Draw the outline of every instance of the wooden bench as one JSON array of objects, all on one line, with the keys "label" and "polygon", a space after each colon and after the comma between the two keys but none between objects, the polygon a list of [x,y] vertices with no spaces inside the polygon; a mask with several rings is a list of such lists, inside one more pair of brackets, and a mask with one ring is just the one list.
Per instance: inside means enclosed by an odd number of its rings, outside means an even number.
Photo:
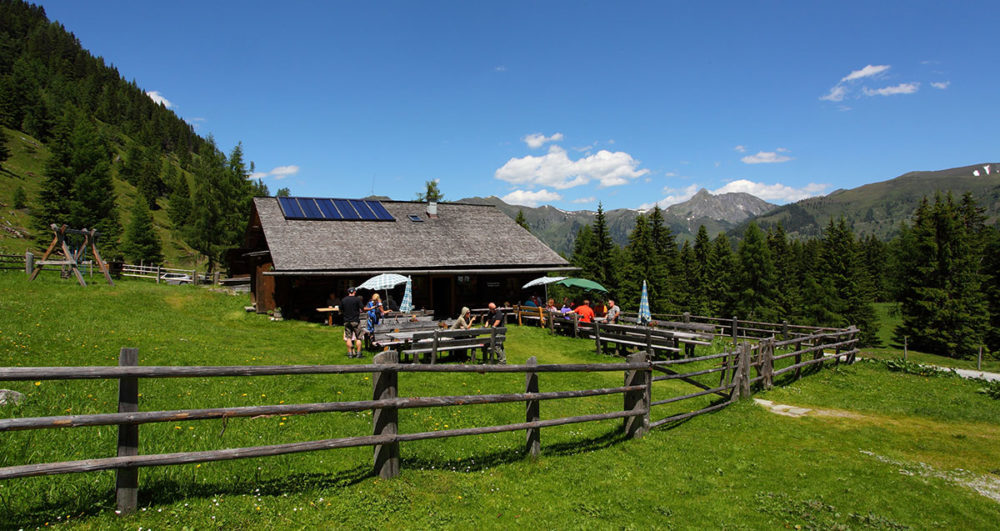
[{"label": "wooden bench", "polygon": [[421,357],[429,360],[431,364],[436,363],[441,354],[446,353],[471,352],[471,359],[475,362],[475,350],[481,350],[483,363],[497,362],[502,364],[506,364],[506,357],[503,349],[506,333],[506,326],[495,328],[476,328],[464,330],[437,330],[415,333],[404,349],[400,352],[400,362],[410,358],[415,362],[421,361]]},{"label": "wooden bench", "polygon": [[672,331],[657,329],[649,326],[610,324],[597,322],[588,328],[588,334],[594,338],[598,354],[604,354],[606,345],[613,345],[619,354],[631,347],[650,352],[654,357],[657,353],[664,352],[675,354],[680,352],[679,343],[680,339]]},{"label": "wooden bench", "polygon": [[[716,330],[716,325],[705,323],[700,323],[654,320],[649,323],[655,328],[659,329],[672,331],[679,341],[685,347],[685,355],[692,356],[696,345],[711,346]],[[621,316],[620,321],[624,323],[634,324],[638,324],[638,319],[634,317]]]},{"label": "wooden bench", "polygon": [[431,331],[450,326],[451,323],[447,321],[439,322],[431,320],[419,319],[415,321],[405,320],[386,320],[376,324],[372,335],[366,334],[365,342],[368,349],[381,350],[398,349],[405,345],[406,341],[393,338],[388,334],[396,332],[414,332]]},{"label": "wooden bench", "polygon": [[528,306],[519,306],[515,305],[513,308],[513,314],[516,315],[518,325],[522,326],[526,323],[532,326],[546,327],[547,323],[547,319],[546,312],[544,307]]}]

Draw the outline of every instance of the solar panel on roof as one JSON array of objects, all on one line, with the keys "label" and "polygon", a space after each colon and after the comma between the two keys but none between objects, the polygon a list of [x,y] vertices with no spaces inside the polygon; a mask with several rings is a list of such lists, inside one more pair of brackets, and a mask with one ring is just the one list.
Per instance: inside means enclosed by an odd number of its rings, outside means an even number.
[{"label": "solar panel on roof", "polygon": [[361,219],[360,217],[348,200],[344,199],[334,199],[333,201],[337,208],[341,213],[344,219],[350,220],[354,220]]},{"label": "solar panel on roof", "polygon": [[316,200],[312,198],[299,198],[299,204],[302,208],[305,219],[323,219],[324,217],[316,203]]},{"label": "solar panel on roof", "polygon": [[371,210],[368,205],[368,201],[358,200],[349,200],[350,204],[354,207],[362,219],[367,220],[376,220],[377,218]]},{"label": "solar panel on roof", "polygon": [[334,221],[345,220],[368,221],[395,221],[393,217],[379,201],[373,200],[339,199],[296,197],[277,197],[278,201],[285,219],[302,220],[329,220]]},{"label": "solar panel on roof", "polygon": [[324,216],[324,219],[333,220],[341,220],[343,218],[333,203],[331,199],[327,199],[317,199],[316,201],[320,209]]},{"label": "solar panel on roof", "polygon": [[279,197],[278,199],[281,207],[286,218],[296,219],[305,217],[295,198],[289,197]]},{"label": "solar panel on roof", "polygon": [[375,214],[378,220],[387,221],[394,221],[393,217],[385,208],[379,201],[367,201],[369,206]]}]

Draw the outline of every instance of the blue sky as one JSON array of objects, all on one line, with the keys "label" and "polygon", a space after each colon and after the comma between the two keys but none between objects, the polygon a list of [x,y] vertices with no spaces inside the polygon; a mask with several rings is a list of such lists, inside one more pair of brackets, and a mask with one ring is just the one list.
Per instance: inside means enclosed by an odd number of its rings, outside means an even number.
[{"label": "blue sky", "polygon": [[374,194],[412,200],[428,180],[437,178],[446,200],[493,195],[524,205],[550,204],[564,209],[633,208],[683,201],[701,187],[714,191],[746,191],[778,204],[891,178],[912,170],[934,170],[997,160],[1000,52],[996,29],[1000,6],[997,2],[307,2],[77,1],[41,1],[49,17],[66,25],[93,54],[101,56],[227,151],[239,142],[271,191],[288,186],[294,195],[352,197]]}]

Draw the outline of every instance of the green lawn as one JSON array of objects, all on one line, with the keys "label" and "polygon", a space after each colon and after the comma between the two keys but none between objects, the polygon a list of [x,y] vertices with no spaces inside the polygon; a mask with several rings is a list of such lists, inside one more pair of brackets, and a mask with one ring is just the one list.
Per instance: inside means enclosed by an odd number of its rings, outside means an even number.
[{"label": "green lawn", "polygon": [[[93,528],[268,527],[452,528],[528,526],[538,528],[773,528],[777,527],[852,528],[940,527],[994,529],[1000,525],[997,501],[977,493],[970,485],[998,486],[1000,475],[1000,403],[976,392],[977,384],[955,378],[925,378],[886,371],[879,363],[862,363],[814,372],[758,396],[782,403],[826,410],[825,416],[781,417],[747,402],[627,441],[620,436],[620,420],[543,429],[541,458],[534,462],[523,457],[524,432],[445,439],[402,444],[401,477],[386,481],[371,477],[371,448],[335,450],[270,458],[143,469],[140,474],[140,512],[125,518],[114,515],[113,472],[104,472],[0,481],[0,527],[23,528],[66,524]],[[248,299],[202,288],[123,280],[114,288],[95,281],[84,289],[49,272],[30,284],[22,273],[0,274],[0,365],[114,365],[121,346],[138,347],[142,365],[207,365],[361,363],[347,358],[339,329],[294,321],[273,322],[242,310]],[[150,410],[368,399],[372,395],[370,375],[141,380],[140,409]],[[371,415],[366,412],[142,425],[140,454],[187,451],[284,443],[371,433]],[[0,437],[0,466],[113,456],[117,430],[103,427],[3,433]],[[0,382],[28,396],[22,406],[0,408],[0,417],[18,417],[109,412],[115,408],[117,383],[94,381]],[[523,421],[524,404],[401,410],[400,432],[414,432]],[[403,374],[399,376],[401,396],[518,392],[524,389],[524,374]],[[592,341],[550,336],[542,330],[512,327],[506,347],[510,364],[535,356],[543,363],[612,361],[595,353]],[[540,374],[541,391],[622,385],[622,373]],[[618,396],[542,403],[542,418],[619,410],[623,400]],[[690,385],[657,383],[653,400],[692,391]],[[706,398],[654,412],[653,419],[709,404]]]}]

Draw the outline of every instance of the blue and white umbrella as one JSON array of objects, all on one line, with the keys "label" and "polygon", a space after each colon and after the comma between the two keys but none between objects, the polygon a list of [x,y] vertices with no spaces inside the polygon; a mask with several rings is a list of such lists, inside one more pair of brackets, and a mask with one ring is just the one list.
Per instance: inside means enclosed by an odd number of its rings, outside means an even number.
[{"label": "blue and white umbrella", "polygon": [[400,313],[408,313],[413,310],[412,297],[412,280],[407,277],[405,290],[403,298],[399,308]]},{"label": "blue and white umbrella", "polygon": [[649,305],[646,281],[643,281],[640,304],[638,313],[638,317],[641,324],[648,324],[651,320],[651,314]]},{"label": "blue and white umbrella", "polygon": [[388,290],[400,284],[407,282],[408,278],[402,275],[390,273],[387,273],[378,275],[367,280],[357,287],[360,289],[381,290]]}]

